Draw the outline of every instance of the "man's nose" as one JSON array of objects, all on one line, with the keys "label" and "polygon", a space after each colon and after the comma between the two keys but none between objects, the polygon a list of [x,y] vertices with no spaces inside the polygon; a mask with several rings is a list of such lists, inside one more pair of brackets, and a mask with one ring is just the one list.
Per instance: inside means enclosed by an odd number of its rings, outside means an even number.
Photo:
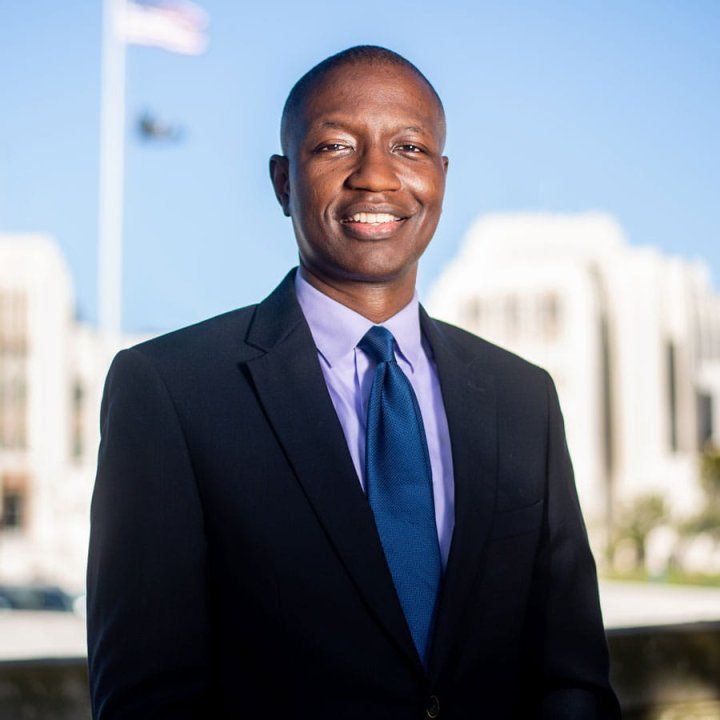
[{"label": "man's nose", "polygon": [[358,162],[352,172],[348,177],[346,183],[352,189],[376,192],[398,190],[401,185],[394,166],[393,158],[389,151],[376,146],[366,148],[358,158]]}]

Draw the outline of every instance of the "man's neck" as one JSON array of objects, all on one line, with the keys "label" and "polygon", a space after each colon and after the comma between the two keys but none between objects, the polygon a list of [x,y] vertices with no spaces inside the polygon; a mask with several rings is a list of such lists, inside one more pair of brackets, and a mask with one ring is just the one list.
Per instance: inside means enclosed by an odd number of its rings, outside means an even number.
[{"label": "man's neck", "polygon": [[394,316],[412,300],[415,289],[416,268],[401,279],[386,283],[350,282],[320,278],[301,264],[298,270],[304,279],[317,290],[375,323],[381,323]]}]

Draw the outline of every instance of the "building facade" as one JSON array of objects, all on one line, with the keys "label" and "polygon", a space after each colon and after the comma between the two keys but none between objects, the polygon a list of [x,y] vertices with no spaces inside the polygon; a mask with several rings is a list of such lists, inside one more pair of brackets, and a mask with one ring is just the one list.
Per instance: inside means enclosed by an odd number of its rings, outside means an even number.
[{"label": "building facade", "polygon": [[[46,235],[0,235],[0,582],[55,582],[77,592],[83,588],[89,529],[89,509],[99,438],[99,406],[106,369],[114,350],[101,341],[95,329],[75,320],[73,288],[70,273],[56,242]],[[130,345],[134,341],[127,337],[121,345]]]},{"label": "building facade", "polygon": [[677,519],[695,512],[702,500],[698,479],[699,452],[709,444],[720,445],[720,298],[712,291],[707,266],[664,255],[654,248],[629,246],[618,223],[605,214],[492,214],[481,218],[471,228],[457,257],[448,265],[431,290],[428,306],[430,313],[465,328],[546,368],[555,379],[562,406],[580,499],[595,549],[603,548],[610,537],[617,510],[643,495],[653,493],[663,496]]}]

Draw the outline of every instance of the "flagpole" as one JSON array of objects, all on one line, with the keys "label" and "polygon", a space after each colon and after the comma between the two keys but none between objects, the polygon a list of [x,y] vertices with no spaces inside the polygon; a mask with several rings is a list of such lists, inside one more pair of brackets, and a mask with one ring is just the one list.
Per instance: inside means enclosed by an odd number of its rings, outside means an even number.
[{"label": "flagpole", "polygon": [[103,0],[103,11],[100,144],[98,271],[99,324],[101,334],[109,350],[116,350],[122,328],[122,261],[125,123],[125,44],[120,25],[126,9],[126,0]]}]

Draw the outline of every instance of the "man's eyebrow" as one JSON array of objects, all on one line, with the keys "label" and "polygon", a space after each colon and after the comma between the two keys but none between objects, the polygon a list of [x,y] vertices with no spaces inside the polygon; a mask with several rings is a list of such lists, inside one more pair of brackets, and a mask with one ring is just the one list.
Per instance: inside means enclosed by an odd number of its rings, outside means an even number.
[{"label": "man's eyebrow", "polygon": [[328,128],[333,129],[350,129],[348,125],[339,121],[326,120],[319,123],[317,123],[316,127],[322,129]]}]

